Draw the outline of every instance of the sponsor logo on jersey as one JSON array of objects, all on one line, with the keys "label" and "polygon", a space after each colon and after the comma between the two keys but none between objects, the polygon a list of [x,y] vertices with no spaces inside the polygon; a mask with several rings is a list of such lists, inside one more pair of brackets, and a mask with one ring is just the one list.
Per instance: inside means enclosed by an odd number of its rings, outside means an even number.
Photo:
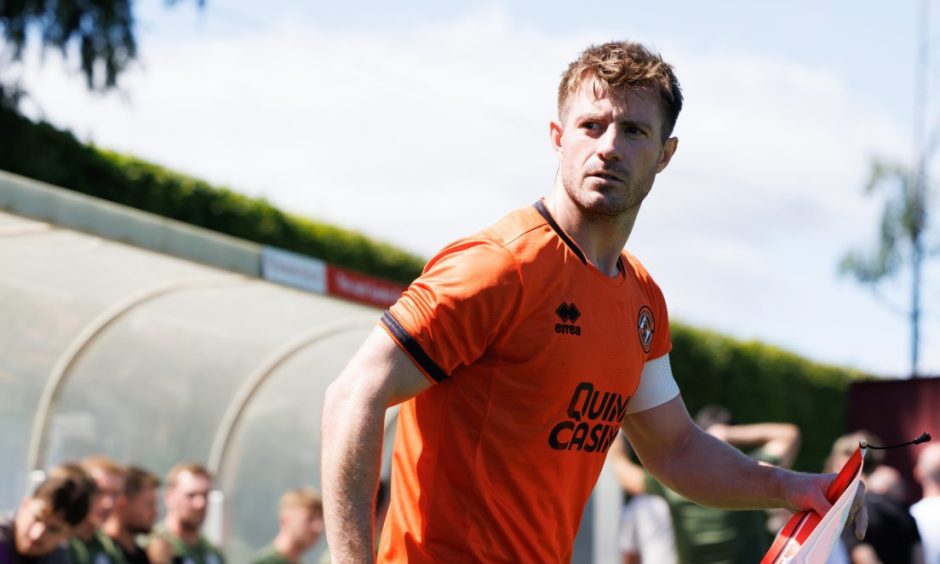
[{"label": "sponsor logo on jersey", "polygon": [[591,382],[582,382],[576,386],[566,410],[567,418],[557,423],[549,433],[548,444],[553,450],[576,451],[604,454],[618,434],[626,409],[630,397],[613,392],[597,390]]},{"label": "sponsor logo on jersey", "polygon": [[651,349],[655,328],[655,321],[651,309],[645,305],[640,308],[638,316],[637,325],[639,338],[643,351],[648,353]]},{"label": "sponsor logo on jersey", "polygon": [[569,304],[563,301],[556,309],[555,313],[562,322],[555,325],[555,333],[564,334],[577,336],[581,336],[581,327],[574,324],[582,314],[574,303]]}]

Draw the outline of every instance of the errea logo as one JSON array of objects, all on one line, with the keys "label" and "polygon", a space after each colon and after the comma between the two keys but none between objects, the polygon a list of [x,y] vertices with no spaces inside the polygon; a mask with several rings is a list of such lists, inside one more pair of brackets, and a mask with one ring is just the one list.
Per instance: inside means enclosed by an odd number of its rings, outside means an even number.
[{"label": "errea logo", "polygon": [[565,334],[577,336],[581,336],[581,327],[574,324],[580,317],[581,313],[573,302],[570,304],[563,302],[556,308],[555,313],[562,322],[555,325],[555,332],[561,334]]}]

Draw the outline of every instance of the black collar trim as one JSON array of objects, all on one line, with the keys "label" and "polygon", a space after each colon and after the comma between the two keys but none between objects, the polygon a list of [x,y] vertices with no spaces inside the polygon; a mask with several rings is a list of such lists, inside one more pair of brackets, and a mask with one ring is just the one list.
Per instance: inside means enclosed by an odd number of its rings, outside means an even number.
[{"label": "black collar trim", "polygon": [[583,264],[587,265],[588,261],[582,251],[559,226],[543,203],[541,199],[534,202],[534,207],[561,239],[580,260]]}]

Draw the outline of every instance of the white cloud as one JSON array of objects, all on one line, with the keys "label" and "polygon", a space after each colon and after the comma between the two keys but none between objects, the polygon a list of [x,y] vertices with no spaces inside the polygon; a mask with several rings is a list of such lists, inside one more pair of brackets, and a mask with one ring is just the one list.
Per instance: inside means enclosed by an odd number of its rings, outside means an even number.
[{"label": "white cloud", "polygon": [[[547,191],[554,171],[554,157],[548,146],[547,123],[553,113],[556,82],[567,61],[594,38],[583,35],[560,36],[515,27],[503,11],[477,12],[443,26],[401,32],[352,34],[288,24],[269,32],[203,38],[196,36],[143,46],[146,72],[134,71],[125,80],[130,102],[85,95],[51,60],[40,70],[30,66],[27,83],[49,118],[104,146],[128,152],[269,199],[287,209],[353,227],[428,256],[451,239],[476,230]],[[877,202],[860,197],[868,159],[874,153],[905,155],[905,135],[884,110],[864,105],[834,70],[753,54],[691,51],[674,42],[662,50],[673,55],[688,101],[677,130],[681,140],[679,152],[646,204],[630,247],[646,262],[665,290],[675,316],[742,336],[764,338],[822,360],[851,364],[877,372],[903,373],[906,350],[903,321],[881,311],[862,290],[834,277],[836,263],[843,252],[873,237]],[[930,359],[934,370],[940,369],[940,358]]]}]

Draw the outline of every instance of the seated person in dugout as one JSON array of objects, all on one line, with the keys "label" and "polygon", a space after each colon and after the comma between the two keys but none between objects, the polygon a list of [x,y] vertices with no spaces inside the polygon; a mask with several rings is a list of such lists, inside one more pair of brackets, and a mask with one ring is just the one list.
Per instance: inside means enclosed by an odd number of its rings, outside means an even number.
[{"label": "seated person in dugout", "polygon": [[279,506],[279,531],[271,544],[255,557],[252,564],[295,564],[300,561],[303,554],[317,543],[323,531],[323,514],[321,497],[317,491],[311,488],[289,490],[281,498]]},{"label": "seated person in dugout", "polygon": [[14,564],[70,564],[66,543],[73,529],[84,520],[88,512],[95,485],[79,468],[77,472],[54,472],[36,488],[32,495],[24,499],[15,513],[10,516],[0,517],[0,562]]},{"label": "seated person in dugout", "polygon": [[104,525],[102,529],[121,555],[125,564],[149,564],[150,561],[144,548],[138,541],[146,535],[150,534],[156,522],[158,514],[157,499],[160,480],[157,476],[146,470],[135,466],[128,466],[125,472],[124,489],[113,512]]},{"label": "seated person in dugout", "polygon": [[173,562],[186,562],[190,564],[224,564],[225,560],[222,551],[201,534],[208,510],[209,496],[213,483],[213,476],[204,466],[194,463],[182,463],[173,467],[167,475],[164,496],[167,514],[164,520],[156,526],[147,548],[148,557],[155,564],[169,564]]},{"label": "seated person in dugout", "polygon": [[124,564],[119,551],[111,540],[101,531],[101,527],[114,511],[117,501],[123,490],[124,482],[124,467],[107,456],[94,455],[82,459],[79,464],[82,468],[95,483],[96,491],[92,498],[91,506],[85,520],[76,527],[69,543],[69,550],[72,564]]}]

